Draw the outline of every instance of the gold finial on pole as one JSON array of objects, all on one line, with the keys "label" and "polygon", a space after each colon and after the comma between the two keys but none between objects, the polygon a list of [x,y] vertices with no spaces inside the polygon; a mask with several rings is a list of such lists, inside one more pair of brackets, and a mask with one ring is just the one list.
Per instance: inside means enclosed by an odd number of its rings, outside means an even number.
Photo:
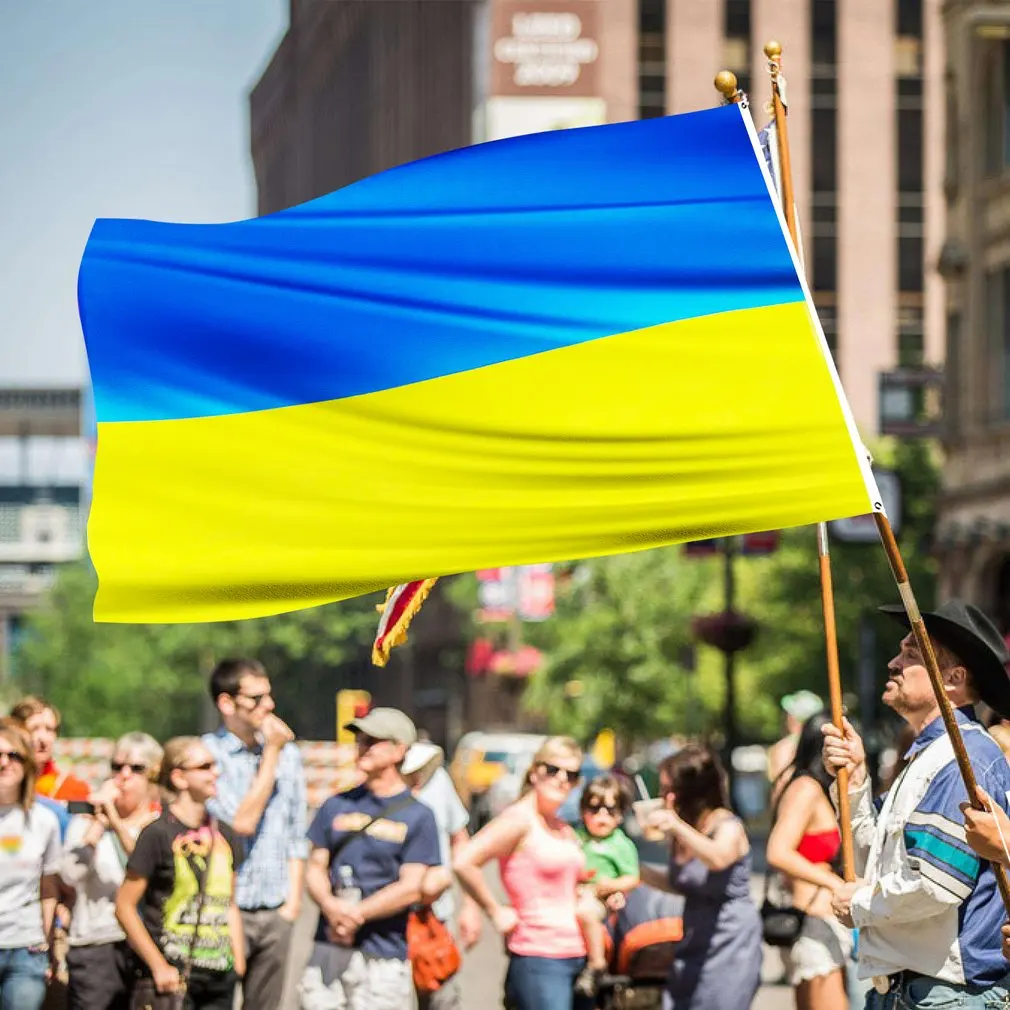
[{"label": "gold finial on pole", "polygon": [[743,92],[738,89],[738,83],[736,75],[728,70],[722,70],[716,76],[714,80],[714,86],[720,93],[727,104],[741,102],[745,97]]},{"label": "gold finial on pole", "polygon": [[772,88],[772,108],[778,141],[780,166],[781,202],[789,233],[798,256],[800,252],[794,202],[790,152],[788,138],[784,92],[785,82],[781,74],[781,62],[782,46],[777,40],[771,40],[763,47],[768,60],[768,67]]}]

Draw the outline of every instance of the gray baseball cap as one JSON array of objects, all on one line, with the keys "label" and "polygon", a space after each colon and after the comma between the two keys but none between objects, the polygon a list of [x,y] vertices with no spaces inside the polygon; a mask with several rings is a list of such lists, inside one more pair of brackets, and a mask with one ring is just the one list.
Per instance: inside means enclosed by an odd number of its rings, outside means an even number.
[{"label": "gray baseball cap", "polygon": [[353,720],[346,724],[344,728],[353,732],[362,733],[378,740],[385,740],[412,745],[418,740],[415,726],[411,719],[401,711],[393,708],[377,707],[364,716]]}]

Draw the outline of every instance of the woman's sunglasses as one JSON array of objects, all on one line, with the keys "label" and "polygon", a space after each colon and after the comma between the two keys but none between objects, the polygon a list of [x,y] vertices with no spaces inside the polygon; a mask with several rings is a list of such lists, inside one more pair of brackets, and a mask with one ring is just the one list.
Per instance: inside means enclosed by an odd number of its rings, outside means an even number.
[{"label": "woman's sunglasses", "polygon": [[148,772],[148,766],[144,764],[124,762],[118,762],[112,761],[110,765],[111,772],[115,775],[123,771],[124,769],[129,768],[133,774],[140,775]]},{"label": "woman's sunglasses", "polygon": [[210,771],[216,767],[216,761],[209,761],[196,765],[182,766],[180,770],[187,771]]},{"label": "woman's sunglasses", "polygon": [[560,775],[563,775],[569,785],[573,785],[580,779],[580,772],[565,769],[550,763],[544,762],[539,765],[549,778],[556,778]]},{"label": "woman's sunglasses", "polygon": [[6,758],[10,762],[24,765],[26,759],[24,755],[16,751],[10,750],[0,750],[0,759]]}]

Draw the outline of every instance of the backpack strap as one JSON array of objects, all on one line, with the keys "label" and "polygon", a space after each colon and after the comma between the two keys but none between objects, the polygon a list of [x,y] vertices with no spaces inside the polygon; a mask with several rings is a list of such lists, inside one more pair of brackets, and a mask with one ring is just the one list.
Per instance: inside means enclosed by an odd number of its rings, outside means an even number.
[{"label": "backpack strap", "polygon": [[408,793],[406,797],[392,804],[369,818],[365,824],[358,828],[345,834],[334,846],[331,851],[331,864],[338,855],[345,849],[347,845],[357,837],[367,832],[377,821],[403,810],[417,802],[412,793]]}]

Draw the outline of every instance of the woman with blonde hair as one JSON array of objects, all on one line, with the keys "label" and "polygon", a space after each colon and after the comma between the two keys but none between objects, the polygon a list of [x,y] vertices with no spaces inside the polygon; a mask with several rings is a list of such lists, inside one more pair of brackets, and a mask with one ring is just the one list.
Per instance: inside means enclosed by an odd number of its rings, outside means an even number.
[{"label": "woman with blonde hair", "polygon": [[125,877],[126,866],[141,830],[159,814],[157,784],[163,753],[161,746],[147,733],[130,732],[117,740],[110,764],[111,776],[91,797],[94,813],[75,815],[69,825],[60,872],[63,883],[77,891],[70,928],[67,964],[69,975],[68,1010],[118,1010],[128,1005],[130,984],[125,936],[115,915],[116,894]]},{"label": "woman with blonde hair", "polygon": [[[505,984],[507,1001],[518,1010],[570,1010],[584,1005],[581,997],[575,997],[574,983],[586,964],[586,943],[577,918],[577,893],[586,862],[574,830],[556,815],[580,777],[582,752],[576,741],[566,737],[550,737],[535,753],[520,798],[476,834],[454,860],[454,869],[464,890],[477,902],[497,929],[505,937],[509,960]],[[480,871],[491,859],[498,859],[502,883],[511,904],[499,904]]]},{"label": "woman with blonde hair", "polygon": [[234,901],[234,877],[243,852],[230,828],[209,817],[206,804],[216,793],[218,769],[213,757],[199,737],[176,737],[165,744],[160,780],[166,804],[159,817],[142,830],[127,863],[125,878],[116,901],[116,914],[129,942],[150,975],[136,983],[153,1004],[152,988],[158,993],[187,992],[187,1007],[193,1010],[231,1010],[237,978],[244,974],[245,962],[241,919]]},{"label": "woman with blonde hair", "polygon": [[0,719],[0,1006],[14,1010],[39,1010],[45,998],[56,903],[58,895],[58,870],[61,851],[59,821],[52,810],[34,802],[37,767],[31,738],[19,721],[6,717]]}]

